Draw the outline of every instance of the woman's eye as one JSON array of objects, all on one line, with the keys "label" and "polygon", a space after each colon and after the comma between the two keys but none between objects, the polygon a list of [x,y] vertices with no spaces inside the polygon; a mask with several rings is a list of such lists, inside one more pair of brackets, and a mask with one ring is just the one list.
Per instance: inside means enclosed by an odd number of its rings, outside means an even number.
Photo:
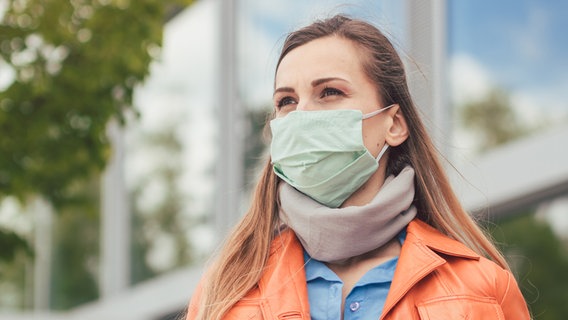
[{"label": "woman's eye", "polygon": [[325,87],[327,88],[324,88],[321,94],[321,98],[326,98],[324,97],[332,96],[343,95],[343,92],[340,90],[333,88],[329,87]]},{"label": "woman's eye", "polygon": [[280,108],[281,108],[288,105],[294,104],[296,103],[294,99],[291,97],[287,96],[280,99],[277,103],[277,107]]}]

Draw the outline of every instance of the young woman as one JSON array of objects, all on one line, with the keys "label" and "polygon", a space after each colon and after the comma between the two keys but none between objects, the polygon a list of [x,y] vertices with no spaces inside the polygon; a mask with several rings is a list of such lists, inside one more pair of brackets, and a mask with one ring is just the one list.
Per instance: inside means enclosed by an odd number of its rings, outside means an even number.
[{"label": "young woman", "polygon": [[270,123],[272,133],[271,152],[253,196],[251,207],[231,235],[214,263],[210,266],[189,305],[187,319],[512,319],[529,319],[527,306],[503,257],[460,205],[443,170],[433,145],[419,118],[408,89],[402,62],[388,39],[371,24],[339,15],[310,25],[290,34],[285,41],[275,74],[274,118]]}]

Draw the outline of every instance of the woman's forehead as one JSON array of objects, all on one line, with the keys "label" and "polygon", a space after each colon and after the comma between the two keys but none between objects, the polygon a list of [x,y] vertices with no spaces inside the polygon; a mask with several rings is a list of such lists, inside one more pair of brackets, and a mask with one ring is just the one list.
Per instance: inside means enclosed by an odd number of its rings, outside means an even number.
[{"label": "woman's forehead", "polygon": [[318,78],[339,77],[344,78],[350,78],[360,75],[365,76],[357,46],[352,41],[338,37],[326,37],[311,41],[290,51],[282,60],[277,70],[275,80],[276,86],[290,85],[289,82],[293,82],[301,80],[301,78],[311,81]]}]

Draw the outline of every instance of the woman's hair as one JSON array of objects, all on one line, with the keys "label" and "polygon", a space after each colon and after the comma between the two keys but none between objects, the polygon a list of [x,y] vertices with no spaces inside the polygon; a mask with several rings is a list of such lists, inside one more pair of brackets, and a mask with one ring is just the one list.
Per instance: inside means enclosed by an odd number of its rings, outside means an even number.
[{"label": "woman's hair", "polygon": [[[461,205],[453,191],[441,164],[436,150],[420,119],[409,92],[403,63],[390,41],[375,27],[363,21],[351,19],[340,14],[328,19],[317,21],[288,35],[283,46],[276,70],[285,56],[294,49],[316,39],[332,36],[343,38],[352,41],[363,53],[363,68],[369,77],[375,84],[383,100],[383,105],[398,104],[408,126],[409,135],[406,141],[399,146],[391,148],[386,169],[387,176],[391,174],[397,175],[407,164],[414,168],[416,190],[414,202],[418,210],[418,218],[432,226],[444,234],[463,243],[481,255],[487,256],[504,268],[508,269],[506,261]],[[261,276],[270,252],[270,244],[279,223],[277,193],[278,180],[272,170],[271,163],[267,161],[253,195],[252,203],[247,213],[231,234],[216,261],[210,268],[204,284],[198,319],[221,319],[226,312],[249,291],[255,287]]]}]

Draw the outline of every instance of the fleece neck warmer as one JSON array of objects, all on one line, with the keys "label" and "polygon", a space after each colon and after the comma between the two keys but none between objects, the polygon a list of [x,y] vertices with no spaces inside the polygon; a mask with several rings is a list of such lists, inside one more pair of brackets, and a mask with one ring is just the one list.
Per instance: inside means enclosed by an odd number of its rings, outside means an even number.
[{"label": "fleece neck warmer", "polygon": [[405,228],[412,219],[416,216],[417,210],[412,204],[415,192],[414,181],[414,169],[408,166],[401,171],[399,175],[388,177],[375,197],[367,204],[363,206],[353,206],[342,208],[330,208],[323,205],[300,192],[285,182],[279,183],[280,219],[295,232],[307,253],[313,258],[325,262],[333,262],[340,261],[366,253],[382,246],[392,239]]}]

